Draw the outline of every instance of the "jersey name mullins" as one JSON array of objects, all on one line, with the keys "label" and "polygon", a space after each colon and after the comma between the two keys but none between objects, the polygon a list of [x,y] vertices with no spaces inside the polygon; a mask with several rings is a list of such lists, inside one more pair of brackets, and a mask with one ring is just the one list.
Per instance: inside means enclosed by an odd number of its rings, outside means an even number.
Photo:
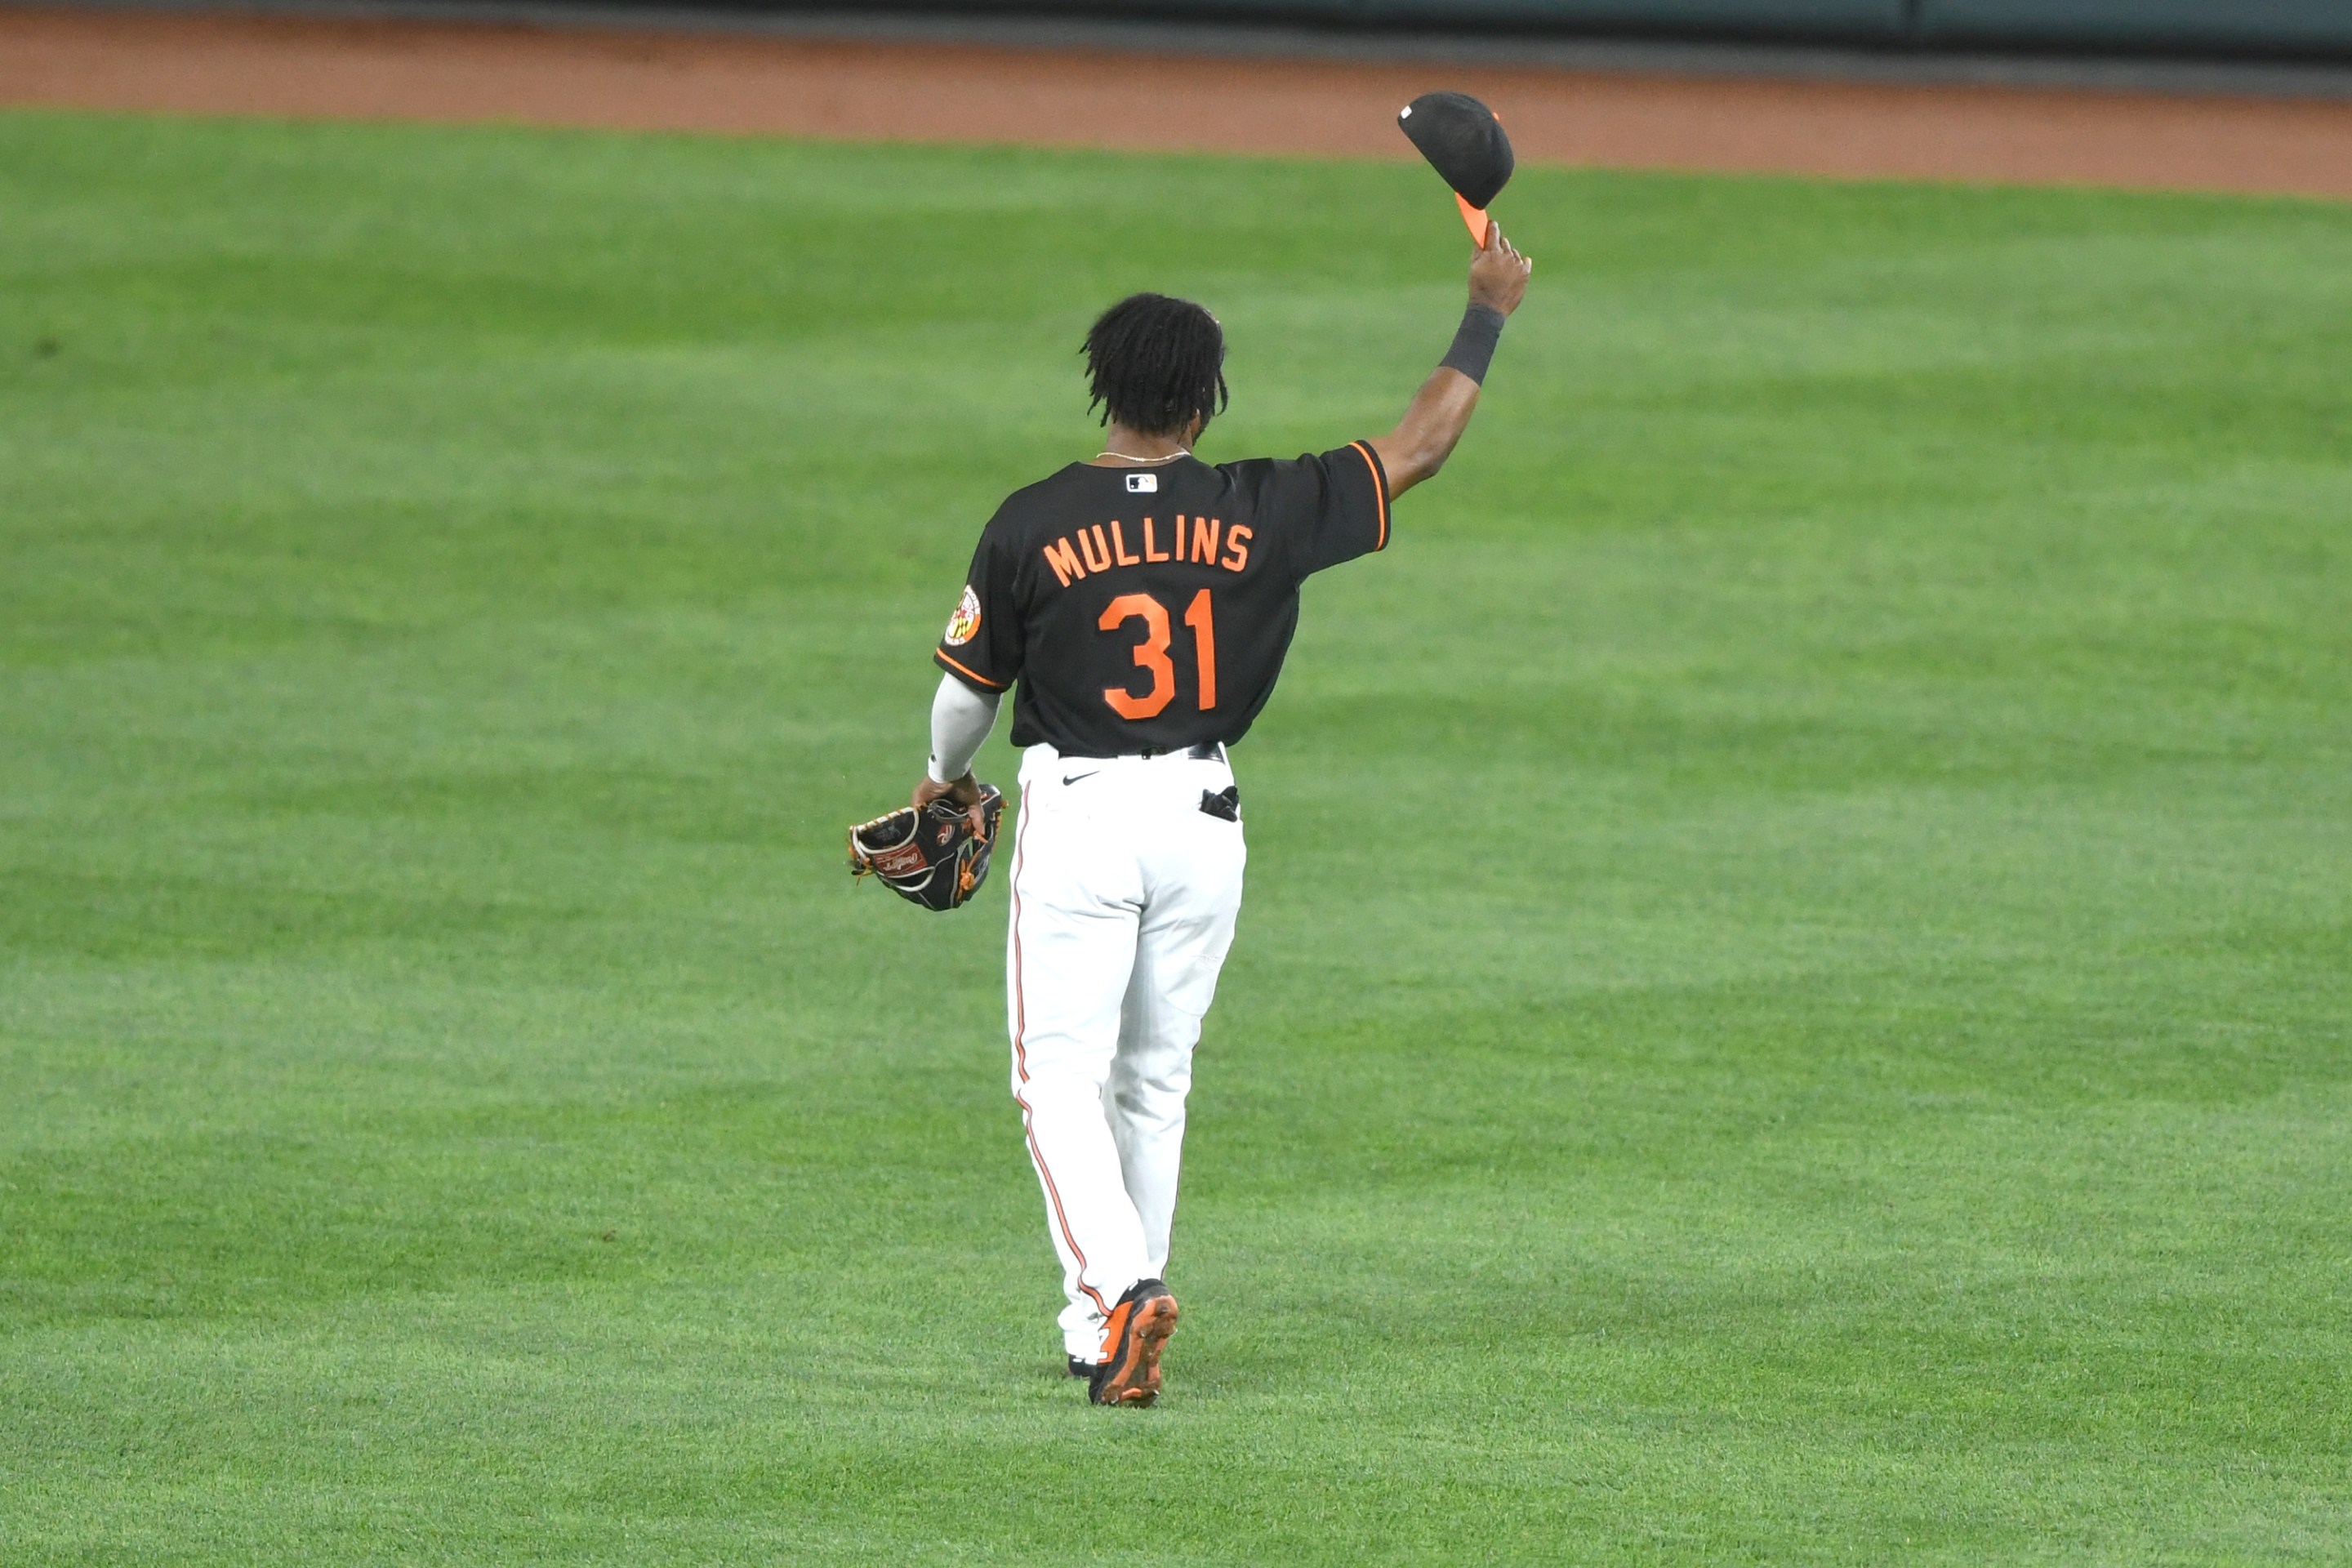
[{"label": "jersey name mullins", "polygon": [[1224,531],[1221,519],[1175,514],[1164,535],[1157,520],[1148,515],[1139,520],[1138,549],[1131,549],[1123,520],[1079,527],[1043,547],[1044,559],[1063,588],[1087,577],[1141,564],[1174,562],[1217,566],[1233,573],[1242,573],[1249,563],[1253,528],[1242,523]]}]

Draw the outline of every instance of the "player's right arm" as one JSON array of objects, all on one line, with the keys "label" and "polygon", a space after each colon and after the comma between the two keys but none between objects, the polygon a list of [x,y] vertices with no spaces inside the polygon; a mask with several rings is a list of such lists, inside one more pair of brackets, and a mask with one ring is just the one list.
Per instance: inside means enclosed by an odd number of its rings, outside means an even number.
[{"label": "player's right arm", "polygon": [[1442,363],[1423,384],[1402,421],[1391,434],[1370,442],[1379,456],[1391,500],[1438,471],[1463,434],[1476,405],[1483,376],[1506,318],[1517,309],[1525,293],[1532,264],[1504,238],[1498,224],[1489,221],[1486,245],[1475,253],[1469,270],[1469,305],[1454,343]]}]

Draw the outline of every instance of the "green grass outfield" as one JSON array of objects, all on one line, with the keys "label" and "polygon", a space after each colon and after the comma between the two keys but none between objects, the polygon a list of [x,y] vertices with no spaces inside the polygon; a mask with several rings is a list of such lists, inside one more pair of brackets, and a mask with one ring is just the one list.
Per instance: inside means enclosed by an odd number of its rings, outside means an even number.
[{"label": "green grass outfield", "polygon": [[1058,1373],[1056,1273],[1003,1079],[1001,886],[963,916],[928,918],[841,874],[840,827],[898,799],[922,759],[929,659],[979,524],[1003,491],[1092,448],[1073,352],[1093,310],[1138,286],[1195,293],[1228,323],[1235,398],[1207,454],[1288,453],[1385,429],[1452,330],[1464,254],[1450,205],[1417,167],[9,114],[0,118],[0,1563],[1043,1564],[2352,1562],[2352,208],[2274,201],[1525,171],[1501,208],[1538,269],[1454,468],[1400,507],[1392,551],[1317,580],[1286,683],[1240,756],[1255,857],[1241,937],[1203,1046],[1174,1278],[1187,1308],[1160,1409],[1096,1412]]}]

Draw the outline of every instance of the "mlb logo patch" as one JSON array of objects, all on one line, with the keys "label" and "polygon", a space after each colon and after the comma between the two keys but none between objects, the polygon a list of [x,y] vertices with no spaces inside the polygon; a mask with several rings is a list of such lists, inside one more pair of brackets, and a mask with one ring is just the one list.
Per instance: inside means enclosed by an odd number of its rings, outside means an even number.
[{"label": "mlb logo patch", "polygon": [[1147,472],[1128,474],[1126,482],[1128,491],[1131,493],[1156,493],[1158,489],[1158,475]]}]

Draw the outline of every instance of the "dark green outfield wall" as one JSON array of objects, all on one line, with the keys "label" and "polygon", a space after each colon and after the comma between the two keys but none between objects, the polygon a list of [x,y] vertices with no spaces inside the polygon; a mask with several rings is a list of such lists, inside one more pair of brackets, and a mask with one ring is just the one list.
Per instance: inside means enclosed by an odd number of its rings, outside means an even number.
[{"label": "dark green outfield wall", "polygon": [[1160,9],[1234,15],[1324,16],[1373,22],[1509,24],[1629,26],[1895,36],[1906,26],[1906,0],[1302,0],[1296,4],[1253,4],[1248,0],[1205,0],[1202,3],[1164,7],[1115,5],[1105,9]]},{"label": "dark green outfield wall", "polygon": [[1920,35],[1930,41],[2107,43],[2150,47],[2342,50],[2352,46],[2352,0],[1921,0],[1918,20]]},{"label": "dark green outfield wall", "polygon": [[[1093,4],[1025,0],[963,0],[967,9],[999,11],[1048,10],[1118,15],[1191,15],[1225,18],[1308,19],[1416,25],[1518,25],[1979,46],[2002,44],[2231,51],[2352,53],[2352,0],[1098,0]],[[906,5],[935,5],[938,0],[884,0]]]}]

